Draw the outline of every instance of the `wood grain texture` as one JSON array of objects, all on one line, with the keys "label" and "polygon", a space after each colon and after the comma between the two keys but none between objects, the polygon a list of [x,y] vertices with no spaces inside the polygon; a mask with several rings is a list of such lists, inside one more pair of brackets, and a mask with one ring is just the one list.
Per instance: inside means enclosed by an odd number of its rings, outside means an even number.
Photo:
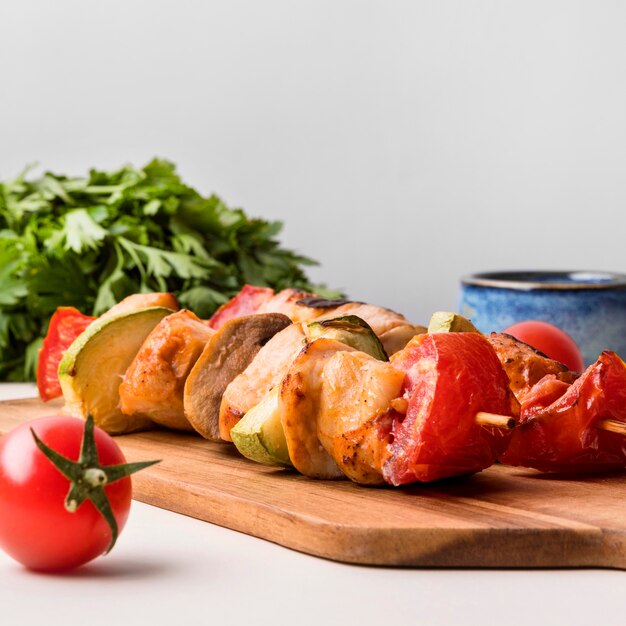
[{"label": "wood grain texture", "polygon": [[[395,566],[448,567],[610,567],[626,570],[626,474],[582,478],[540,474],[534,471],[497,466],[471,477],[403,488],[367,488],[344,481],[313,481],[290,471],[261,466],[240,457],[231,445],[208,442],[197,436],[158,431],[116,437],[129,462],[159,458],[163,461],[133,477],[135,499],[249,534],[313,555],[351,563]],[[23,421],[60,411],[58,405],[43,405],[37,400],[0,402],[0,433],[5,433]]]}]

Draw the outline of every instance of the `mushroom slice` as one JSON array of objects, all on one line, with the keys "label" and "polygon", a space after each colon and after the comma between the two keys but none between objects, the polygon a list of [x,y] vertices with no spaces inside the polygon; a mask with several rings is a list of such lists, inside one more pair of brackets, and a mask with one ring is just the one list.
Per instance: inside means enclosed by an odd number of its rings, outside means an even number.
[{"label": "mushroom slice", "polygon": [[196,431],[209,440],[220,441],[219,418],[220,406],[224,392],[231,381],[246,369],[261,348],[277,333],[291,324],[290,318],[278,313],[269,313],[238,317],[225,322],[211,338],[187,378],[184,389],[184,410],[186,418]]},{"label": "mushroom slice", "polygon": [[282,382],[279,395],[279,408],[290,459],[296,469],[306,476],[325,479],[343,478],[344,474],[320,443],[317,426],[323,380],[324,367],[337,352],[355,350],[349,346],[334,339],[320,338],[305,346],[293,362]]},{"label": "mushroom slice", "polygon": [[362,352],[349,352],[344,350],[333,354],[323,368],[317,420],[317,435],[325,449],[345,474],[353,481],[363,484],[384,484],[382,465],[393,414],[392,403],[401,395],[405,373],[388,363],[377,360]]}]

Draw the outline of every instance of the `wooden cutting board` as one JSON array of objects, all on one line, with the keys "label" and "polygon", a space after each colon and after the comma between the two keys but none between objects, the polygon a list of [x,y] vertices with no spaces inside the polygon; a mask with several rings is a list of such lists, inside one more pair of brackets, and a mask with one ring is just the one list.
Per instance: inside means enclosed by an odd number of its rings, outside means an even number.
[{"label": "wooden cutting board", "polygon": [[[133,477],[135,499],[236,530],[309,554],[350,563],[394,566],[443,567],[581,567],[598,566],[626,569],[626,475],[605,475],[588,478],[543,475],[533,471],[495,466],[475,476],[404,488],[367,488],[345,481],[314,481],[290,471],[261,466],[239,456],[233,446],[208,442],[199,437],[163,431],[155,431],[116,438],[129,462],[159,458],[163,461]],[[58,405],[44,405],[37,400],[0,402],[0,430],[2,434],[26,420],[58,412]]]}]

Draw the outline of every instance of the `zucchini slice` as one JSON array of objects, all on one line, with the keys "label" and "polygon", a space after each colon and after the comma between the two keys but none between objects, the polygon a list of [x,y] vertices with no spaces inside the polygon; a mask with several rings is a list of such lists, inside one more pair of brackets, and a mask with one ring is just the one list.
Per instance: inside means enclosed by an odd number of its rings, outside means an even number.
[{"label": "zucchini slice", "polygon": [[111,434],[119,434],[149,428],[152,424],[150,419],[142,415],[126,416],[120,410],[119,387],[126,371],[149,334],[158,323],[174,311],[164,307],[148,307],[94,321],[71,345],[60,362],[58,373],[67,411],[73,416],[85,418],[91,413],[96,425]]}]

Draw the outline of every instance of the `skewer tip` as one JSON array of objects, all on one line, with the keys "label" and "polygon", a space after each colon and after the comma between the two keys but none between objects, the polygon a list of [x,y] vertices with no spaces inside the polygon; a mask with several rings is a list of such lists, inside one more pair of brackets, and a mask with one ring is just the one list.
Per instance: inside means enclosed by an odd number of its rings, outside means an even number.
[{"label": "skewer tip", "polygon": [[475,420],[477,424],[510,430],[516,426],[516,422],[514,418],[509,416],[480,411],[476,415]]}]

